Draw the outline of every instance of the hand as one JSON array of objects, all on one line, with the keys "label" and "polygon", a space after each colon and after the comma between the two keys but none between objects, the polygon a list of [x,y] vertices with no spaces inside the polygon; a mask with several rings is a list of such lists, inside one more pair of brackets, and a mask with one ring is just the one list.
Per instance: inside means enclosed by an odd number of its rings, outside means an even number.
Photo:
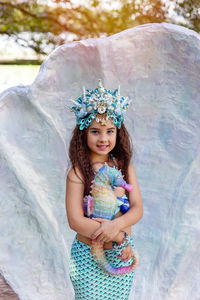
[{"label": "hand", "polygon": [[105,242],[109,242],[115,240],[116,235],[118,235],[120,231],[116,225],[116,223],[112,220],[103,219],[99,218],[92,218],[93,220],[98,222],[102,224],[101,225],[91,236],[92,239],[96,239],[96,241],[104,243]]},{"label": "hand", "polygon": [[124,261],[131,259],[133,257],[133,253],[132,248],[130,244],[128,244],[128,246],[124,249],[122,251],[121,257],[119,254],[118,257],[119,258]]}]

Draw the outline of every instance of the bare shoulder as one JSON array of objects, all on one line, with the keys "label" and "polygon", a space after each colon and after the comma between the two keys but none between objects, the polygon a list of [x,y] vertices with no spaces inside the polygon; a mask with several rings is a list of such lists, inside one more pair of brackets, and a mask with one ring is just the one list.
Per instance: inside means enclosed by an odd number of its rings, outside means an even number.
[{"label": "bare shoulder", "polygon": [[84,184],[83,176],[81,172],[78,167],[74,167],[76,168],[71,168],[68,173],[67,178],[67,180],[71,182],[80,184]]},{"label": "bare shoulder", "polygon": [[[128,173],[128,176],[134,175],[136,178],[136,175],[133,163],[130,162],[128,166],[128,171],[127,169]],[[115,162],[118,168],[122,163],[122,161],[121,161],[116,158],[115,157]]]},{"label": "bare shoulder", "polygon": [[135,174],[135,171],[133,163],[130,162],[128,168],[128,172],[134,172]]},{"label": "bare shoulder", "polygon": [[130,191],[129,195],[129,199],[130,207],[134,207],[136,209],[137,207],[137,213],[140,218],[143,216],[143,204],[142,197],[140,189],[136,175],[136,174],[133,163],[129,163],[128,170],[128,178],[129,182],[128,183],[132,185],[133,189]]}]

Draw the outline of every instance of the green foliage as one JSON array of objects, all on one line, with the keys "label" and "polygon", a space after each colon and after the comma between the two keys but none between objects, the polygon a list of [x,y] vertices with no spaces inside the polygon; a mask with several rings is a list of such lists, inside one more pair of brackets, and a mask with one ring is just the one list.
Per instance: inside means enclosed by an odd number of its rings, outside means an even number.
[{"label": "green foliage", "polygon": [[185,26],[199,33],[200,33],[200,1],[198,0],[182,1],[184,0],[176,0],[175,3],[176,5],[175,10],[178,15],[178,16],[182,16],[184,18],[183,21],[179,21],[178,24]]},{"label": "green foliage", "polygon": [[[14,38],[20,45],[34,49],[36,53],[47,54],[59,45],[70,41],[74,41],[89,38],[94,38],[102,36],[108,36],[129,28],[142,24],[154,22],[170,22],[167,14],[168,8],[163,0],[142,0],[138,1],[128,0],[118,0],[119,8],[111,9],[104,8],[101,1],[95,0],[88,1],[88,5],[75,5],[68,0],[52,0],[52,5],[44,4],[45,1],[34,0],[24,1],[5,0],[0,2],[0,34]],[[193,8],[193,13],[190,14],[190,28],[199,31],[199,15],[194,13],[195,9],[192,7],[195,1],[185,1],[181,4],[177,4],[176,8],[179,8],[183,16],[188,19],[188,13]],[[197,7],[199,1],[196,0]]]}]

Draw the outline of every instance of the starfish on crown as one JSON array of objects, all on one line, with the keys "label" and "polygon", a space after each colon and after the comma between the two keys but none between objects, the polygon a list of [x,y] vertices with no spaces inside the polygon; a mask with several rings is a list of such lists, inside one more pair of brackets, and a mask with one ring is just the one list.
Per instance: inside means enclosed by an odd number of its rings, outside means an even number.
[{"label": "starfish on crown", "polygon": [[114,90],[109,90],[105,89],[102,83],[101,79],[99,79],[99,83],[97,88],[93,90],[85,90],[85,87],[83,87],[83,94],[76,99],[72,101],[73,105],[70,109],[70,111],[74,112],[76,117],[76,122],[78,126],[79,124],[79,129],[82,130],[90,126],[94,119],[102,125],[106,125],[106,122],[109,118],[113,124],[120,128],[121,124],[124,120],[124,112],[129,108],[130,101],[127,96],[126,98],[120,95],[120,86]]}]

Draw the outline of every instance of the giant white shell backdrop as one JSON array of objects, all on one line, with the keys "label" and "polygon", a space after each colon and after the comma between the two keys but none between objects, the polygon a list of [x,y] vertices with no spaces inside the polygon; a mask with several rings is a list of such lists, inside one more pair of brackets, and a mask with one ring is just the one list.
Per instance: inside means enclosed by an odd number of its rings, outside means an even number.
[{"label": "giant white shell backdrop", "polygon": [[70,99],[77,97],[81,94],[83,86],[90,89],[96,88],[100,77],[106,89],[114,89],[121,85],[121,94],[133,98],[133,104],[127,113],[126,124],[133,140],[134,152],[133,160],[142,195],[144,207],[144,216],[132,229],[136,248],[140,254],[141,262],[136,271],[130,298],[135,300],[158,299],[177,300],[200,299],[200,262],[199,258],[200,240],[200,133],[200,38],[197,33],[179,26],[163,23],[161,24],[147,24],[133,28],[107,38],[93,39],[70,43],[57,48],[42,65],[38,76],[31,86],[20,86],[11,88],[1,93],[0,108],[0,178],[1,182],[0,197],[0,266],[1,272],[21,299],[30,300],[60,300],[73,299],[73,292],[68,273],[68,265],[70,248],[74,235],[68,226],[65,207],[65,184],[68,162],[68,147],[72,130],[75,124],[74,115],[66,109]]}]

